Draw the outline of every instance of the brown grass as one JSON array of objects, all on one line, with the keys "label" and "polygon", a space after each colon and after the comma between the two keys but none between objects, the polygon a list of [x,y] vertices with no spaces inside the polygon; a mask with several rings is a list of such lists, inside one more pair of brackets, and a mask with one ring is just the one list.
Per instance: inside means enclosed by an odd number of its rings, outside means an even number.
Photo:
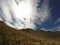
[{"label": "brown grass", "polygon": [[6,25],[5,23],[1,22],[0,23],[0,45],[60,45],[60,32],[48,32],[41,30],[37,30],[27,29],[17,30]]}]

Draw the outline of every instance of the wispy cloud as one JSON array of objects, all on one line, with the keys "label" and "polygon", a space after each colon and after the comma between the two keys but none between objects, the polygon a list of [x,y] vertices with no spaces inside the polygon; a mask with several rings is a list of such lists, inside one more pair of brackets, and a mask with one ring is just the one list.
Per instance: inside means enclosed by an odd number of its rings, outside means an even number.
[{"label": "wispy cloud", "polygon": [[56,22],[54,24],[58,23],[59,21],[60,23],[60,18],[58,18]]},{"label": "wispy cloud", "polygon": [[57,26],[51,29],[48,30],[50,31],[60,31],[60,25]]}]

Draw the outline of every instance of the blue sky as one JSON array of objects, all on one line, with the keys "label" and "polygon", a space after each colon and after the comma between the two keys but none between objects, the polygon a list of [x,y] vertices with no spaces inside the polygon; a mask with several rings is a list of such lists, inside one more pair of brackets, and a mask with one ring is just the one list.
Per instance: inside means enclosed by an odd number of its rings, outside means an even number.
[{"label": "blue sky", "polygon": [[[43,27],[44,29],[49,30],[54,30],[52,31],[58,30],[57,27],[60,27],[60,0],[50,0],[49,3],[49,8],[51,9],[50,13],[51,11],[51,17],[50,18],[52,19],[49,19],[46,21],[41,25],[36,24],[37,29],[39,29]],[[60,29],[59,28],[59,30],[60,30]]]}]

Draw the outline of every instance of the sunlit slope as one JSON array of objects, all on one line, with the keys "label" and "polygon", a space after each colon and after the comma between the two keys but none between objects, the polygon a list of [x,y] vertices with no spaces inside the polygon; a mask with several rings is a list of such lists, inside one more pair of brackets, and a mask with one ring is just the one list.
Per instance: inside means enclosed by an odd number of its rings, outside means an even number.
[{"label": "sunlit slope", "polygon": [[60,32],[48,32],[41,30],[37,30],[27,29],[17,30],[10,27],[5,24],[6,23],[0,22],[0,45],[60,45]]}]

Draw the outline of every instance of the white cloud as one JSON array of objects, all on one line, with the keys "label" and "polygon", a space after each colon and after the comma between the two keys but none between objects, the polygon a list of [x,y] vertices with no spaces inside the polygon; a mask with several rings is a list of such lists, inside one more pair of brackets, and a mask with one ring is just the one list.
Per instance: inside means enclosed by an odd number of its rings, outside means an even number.
[{"label": "white cloud", "polygon": [[[0,13],[0,19],[4,21],[5,23],[6,21],[6,24],[14,28],[21,29],[26,28],[30,28],[35,29],[36,28],[35,21],[37,23],[36,21],[38,20],[39,23],[40,21],[40,25],[42,21],[42,23],[45,22],[50,16],[50,11],[48,7],[48,0],[44,0],[41,5],[42,5],[40,8],[40,9],[37,10],[38,2],[42,0],[24,0],[20,1],[16,0],[17,2],[16,4],[15,0],[0,0],[0,10],[1,8]],[[22,4],[18,6],[17,3],[21,4],[20,3]],[[39,21],[38,19],[36,18],[39,18]],[[39,12],[37,11],[39,10]],[[23,11],[23,9],[24,9],[24,10]],[[23,14],[23,12],[24,12],[24,13]],[[27,15],[24,15],[25,14]]]},{"label": "white cloud", "polygon": [[38,14],[38,18],[39,17],[41,22],[45,22],[48,18],[49,19],[51,14],[50,10],[48,6],[49,4],[48,5],[48,0],[44,0],[44,2],[43,2],[41,7],[39,7],[41,8],[37,10],[39,10]]},{"label": "white cloud", "polygon": [[60,31],[60,25],[57,26],[51,29],[48,30],[50,31]]},{"label": "white cloud", "polygon": [[56,31],[60,31],[60,25],[56,27]]},{"label": "white cloud", "polygon": [[56,22],[55,23],[55,24],[60,21],[60,18],[58,18]]}]

